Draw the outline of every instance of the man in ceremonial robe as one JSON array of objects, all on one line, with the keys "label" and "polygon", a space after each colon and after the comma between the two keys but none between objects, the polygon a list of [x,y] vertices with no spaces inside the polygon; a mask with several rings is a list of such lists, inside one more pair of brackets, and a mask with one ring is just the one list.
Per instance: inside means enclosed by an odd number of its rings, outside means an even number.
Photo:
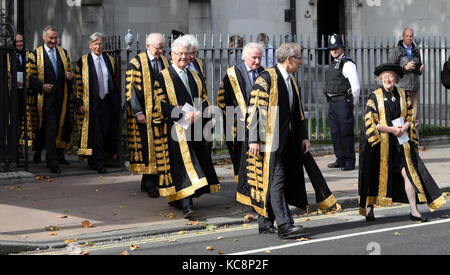
[{"label": "man in ceremonial robe", "polygon": [[128,113],[128,133],[130,157],[130,172],[143,175],[141,183],[141,191],[148,193],[149,197],[155,198],[159,197],[158,189],[158,176],[155,151],[155,143],[153,129],[153,107],[154,88],[155,84],[158,80],[159,71],[169,66],[169,61],[162,55],[164,48],[164,39],[162,35],[158,33],[152,33],[147,38],[146,43],[147,51],[139,54],[132,59],[129,64],[126,75],[126,97],[129,104]]},{"label": "man in ceremonial robe", "polygon": [[47,150],[46,158],[47,166],[51,172],[57,174],[62,173],[58,164],[70,164],[65,160],[64,153],[64,149],[70,149],[72,145],[72,137],[74,106],[73,81],[72,65],[67,51],[58,45],[58,31],[52,26],[48,26],[44,29],[43,36],[44,44],[28,54],[27,73],[28,87],[33,91],[35,98],[30,102],[36,106],[37,116],[37,120],[35,124],[36,138],[33,145],[36,152],[33,158],[35,162],[41,162],[41,152],[45,147]]},{"label": "man in ceremonial robe", "polygon": [[[155,134],[162,142],[157,148],[157,161],[160,174],[160,195],[167,197],[168,203],[178,202],[178,207],[183,209],[184,217],[188,219],[194,215],[192,198],[197,197],[205,193],[212,193],[220,191],[220,184],[213,165],[212,159],[204,140],[202,114],[208,108],[209,104],[204,83],[198,74],[186,68],[190,62],[191,43],[186,39],[182,37],[174,41],[172,45],[172,65],[160,73],[161,90],[156,92],[158,109],[161,110],[162,122]],[[192,108],[183,110],[187,103]]]},{"label": "man in ceremonial robe", "polygon": [[[263,52],[263,48],[261,44],[251,42],[245,45],[243,51],[243,62],[228,69],[217,95],[217,105],[222,112],[226,136],[226,142],[233,164],[235,179],[237,184],[241,166],[245,167],[246,163],[240,160],[245,159],[248,148],[241,147],[245,144],[245,121],[252,87],[257,77],[264,69],[261,65]],[[227,110],[232,112],[228,114]]]},{"label": "man in ceremonial robe", "polygon": [[78,126],[79,148],[77,154],[82,157],[88,158],[88,162],[90,167],[102,174],[106,173],[105,166],[105,156],[114,157],[118,152],[118,138],[120,134],[120,108],[121,96],[115,80],[115,73],[114,58],[103,52],[104,46],[104,36],[100,33],[93,33],[89,39],[89,46],[92,52],[81,57],[77,64],[75,72],[75,76],[77,91],[76,102],[78,109]]},{"label": "man in ceremonial robe", "polygon": [[[246,162],[247,178],[240,177],[237,189],[237,200],[246,205],[252,206],[259,215],[259,232],[263,234],[278,233],[279,238],[290,238],[298,234],[303,230],[303,226],[295,226],[288,204],[308,210],[308,203],[303,171],[304,165],[316,192],[317,206],[324,211],[335,204],[336,200],[329,189],[317,165],[309,152],[310,144],[307,134],[300,92],[297,82],[293,77],[292,73],[297,72],[302,62],[300,46],[293,43],[287,43],[280,46],[277,52],[278,65],[261,73],[253,86],[248,111],[247,127],[249,131],[248,143],[249,147]],[[276,219],[278,229],[273,227]]]}]

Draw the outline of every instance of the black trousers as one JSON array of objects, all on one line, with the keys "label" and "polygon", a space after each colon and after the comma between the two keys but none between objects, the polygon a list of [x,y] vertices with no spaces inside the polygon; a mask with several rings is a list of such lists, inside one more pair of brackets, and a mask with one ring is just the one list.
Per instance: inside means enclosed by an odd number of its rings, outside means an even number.
[{"label": "black trousers", "polygon": [[56,140],[58,128],[59,123],[57,119],[57,114],[56,107],[52,106],[44,110],[43,117],[42,126],[38,134],[37,139],[37,143],[34,148],[39,155],[45,147],[47,149],[46,158],[47,163],[47,167],[52,168],[59,166],[59,159],[64,156],[63,150],[58,150],[56,147]]},{"label": "black trousers", "polygon": [[329,119],[331,136],[332,138],[334,151],[338,162],[345,165],[350,166],[355,166],[355,148],[354,125],[353,105],[344,100],[341,101],[333,102],[329,102]]},{"label": "black trousers", "polygon": [[[287,183],[287,176],[288,174],[287,167],[289,167],[288,163],[291,159],[289,155],[291,151],[292,146],[285,146],[285,150],[276,154],[275,166],[271,184],[269,184],[269,189],[270,205],[267,206],[267,210],[269,215],[268,219],[260,215],[258,221],[260,227],[266,227],[273,224],[276,219],[277,227],[286,227],[294,225],[294,221],[285,196],[285,191]],[[292,144],[293,138],[290,133],[287,144]],[[301,170],[301,167],[297,168]]]},{"label": "black trousers", "polygon": [[93,131],[94,135],[93,140],[93,154],[89,161],[89,165],[94,168],[104,167],[105,157],[105,145],[108,144],[108,133],[110,133],[112,104],[111,96],[108,93],[103,100],[98,99],[97,107],[95,113],[93,117]]}]

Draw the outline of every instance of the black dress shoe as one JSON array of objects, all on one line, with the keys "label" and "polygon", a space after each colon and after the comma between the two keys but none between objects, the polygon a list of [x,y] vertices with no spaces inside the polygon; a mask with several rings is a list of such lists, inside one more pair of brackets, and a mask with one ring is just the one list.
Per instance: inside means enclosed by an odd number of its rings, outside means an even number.
[{"label": "black dress shoe", "polygon": [[33,156],[33,162],[36,163],[40,163],[42,162],[41,157],[41,153],[35,152]]},{"label": "black dress shoe", "polygon": [[340,168],[344,167],[344,164],[336,161],[335,163],[328,164],[328,168]]},{"label": "black dress shoe", "polygon": [[346,165],[340,169],[343,171],[351,171],[355,170],[355,166],[348,166]]},{"label": "black dress shoe", "polygon": [[58,163],[64,165],[69,165],[70,163],[70,162],[64,159],[60,159],[59,161],[58,159]]},{"label": "black dress shoe", "polygon": [[193,217],[195,213],[193,209],[191,207],[187,207],[189,208],[184,209],[183,214],[184,214],[184,218],[187,219],[189,219]]},{"label": "black dress shoe", "polygon": [[428,222],[430,221],[426,218],[422,217],[418,217],[414,216],[410,213],[410,219],[415,222]]},{"label": "black dress shoe", "polygon": [[375,216],[374,215],[374,210],[373,207],[369,214],[366,215],[366,221],[368,222],[372,222],[376,220]]},{"label": "black dress shoe", "polygon": [[304,229],[302,226],[293,226],[293,225],[285,229],[281,228],[278,228],[278,236],[283,239],[288,239],[292,237],[300,234]]},{"label": "black dress shoe", "polygon": [[61,171],[59,167],[52,167],[51,169],[50,167],[50,172],[56,174],[61,174]]},{"label": "black dress shoe", "polygon": [[259,227],[259,234],[274,234],[278,233],[278,230],[273,226],[266,226],[264,227]]},{"label": "black dress shoe", "polygon": [[98,173],[101,174],[105,174],[106,173],[106,169],[104,167],[101,167],[97,168]]},{"label": "black dress shoe", "polygon": [[150,191],[148,191],[148,197],[153,198],[159,198],[160,196],[158,191],[154,190]]}]

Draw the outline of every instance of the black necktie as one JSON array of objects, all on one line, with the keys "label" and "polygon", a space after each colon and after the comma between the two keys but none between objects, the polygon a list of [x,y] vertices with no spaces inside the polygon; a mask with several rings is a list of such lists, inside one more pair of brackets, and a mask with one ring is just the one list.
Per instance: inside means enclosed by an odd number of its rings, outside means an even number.
[{"label": "black necktie", "polygon": [[159,73],[160,72],[159,67],[159,59],[157,58],[156,57],[153,61],[154,65],[153,63],[154,67],[153,68],[156,73]]}]

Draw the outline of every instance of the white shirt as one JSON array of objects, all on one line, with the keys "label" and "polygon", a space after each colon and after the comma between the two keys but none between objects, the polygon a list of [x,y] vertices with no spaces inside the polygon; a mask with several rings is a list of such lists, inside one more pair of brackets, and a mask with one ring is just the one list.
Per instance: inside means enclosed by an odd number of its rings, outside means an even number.
[{"label": "white shirt", "polygon": [[[356,66],[353,62],[346,62],[343,67],[342,73],[344,77],[348,79],[350,83],[352,91],[354,102],[353,101],[355,107],[359,102],[360,93],[361,89],[360,82]],[[339,58],[339,59],[343,57],[344,55],[343,53]]]},{"label": "white shirt", "polygon": [[[49,57],[50,57],[51,54],[53,54],[53,56],[55,59],[56,60],[57,60],[56,51],[56,47],[55,47],[52,49],[51,49],[46,45],[44,44],[45,51],[46,51]],[[52,53],[50,52],[53,51]]]},{"label": "white shirt", "polygon": [[292,108],[294,97],[294,91],[292,85],[290,74],[280,65],[282,64],[277,64],[277,66],[280,71],[285,82],[286,86],[288,90],[289,95],[289,99],[290,107]]},{"label": "white shirt", "polygon": [[103,57],[103,55],[98,56],[91,52],[91,55],[93,59],[96,70],[97,76],[99,72],[98,63],[98,59],[100,59],[100,63],[102,67],[103,77],[105,93],[105,95],[109,93],[108,78],[109,76],[107,67]]},{"label": "white shirt", "polygon": [[[147,56],[148,54],[149,59],[151,62],[150,66],[153,68],[154,68],[154,62],[156,62],[156,57],[155,57],[148,52],[150,51],[147,51]],[[163,68],[158,68],[161,69]]]}]

